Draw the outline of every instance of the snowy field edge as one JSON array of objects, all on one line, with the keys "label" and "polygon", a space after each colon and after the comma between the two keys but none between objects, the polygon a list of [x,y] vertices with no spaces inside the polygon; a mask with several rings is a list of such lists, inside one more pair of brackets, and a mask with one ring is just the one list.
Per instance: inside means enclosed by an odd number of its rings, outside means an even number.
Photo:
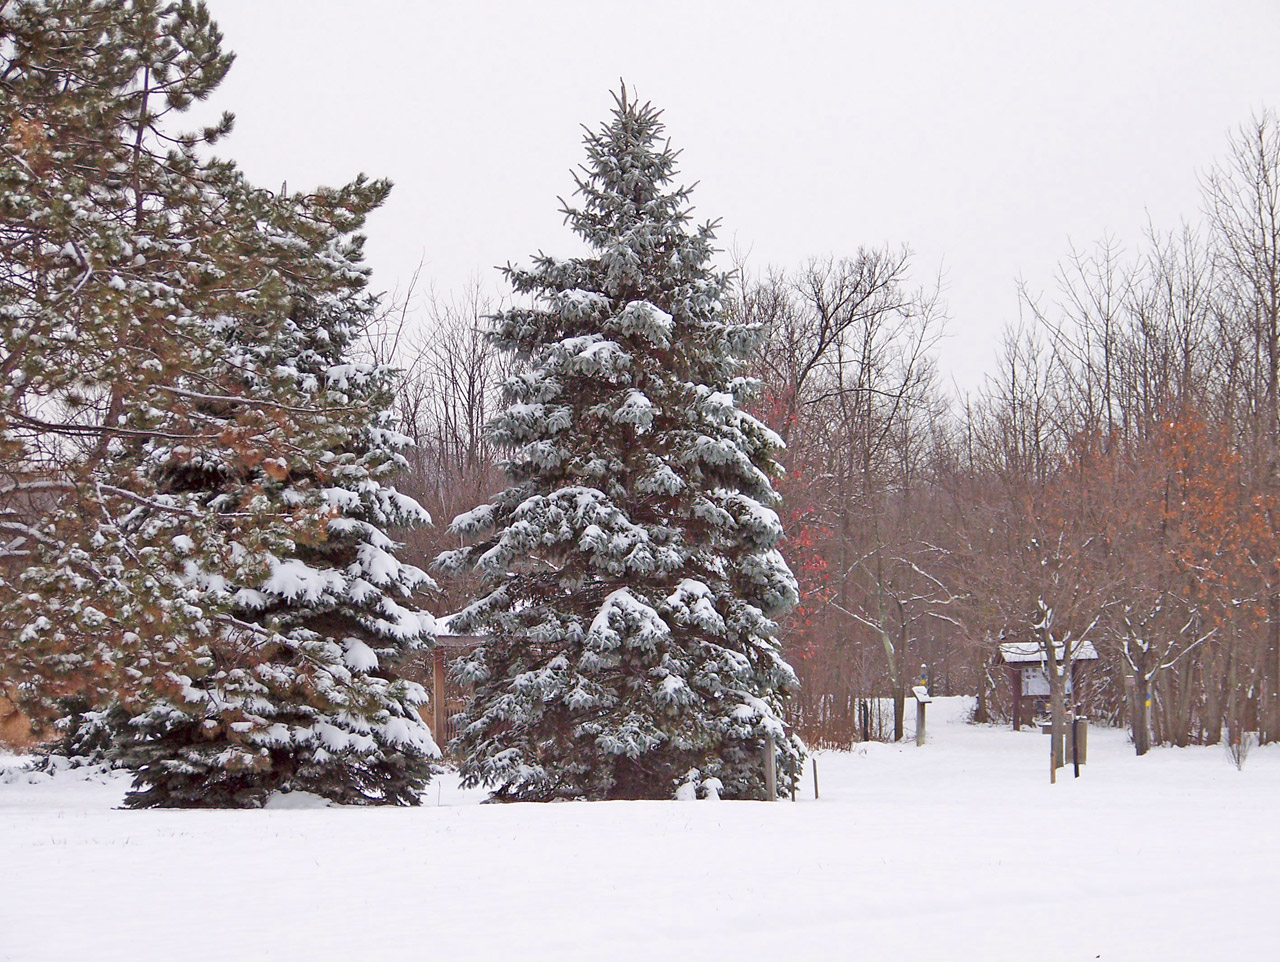
[{"label": "snowy field edge", "polygon": [[[320,808],[301,798],[267,811],[127,811],[117,809],[128,778],[76,770],[30,779],[12,771],[21,759],[0,755],[0,859],[13,886],[0,910],[0,960],[299,959],[404,958],[641,959],[710,954],[746,959],[902,958],[1009,960],[1021,959],[1196,960],[1273,956],[1280,943],[1264,921],[1278,890],[1274,801],[1280,791],[1280,749],[1258,747],[1238,771],[1220,747],[1161,749],[1137,759],[1122,730],[1093,729],[1083,777],[1048,784],[1047,740],[1037,732],[968,724],[964,699],[940,699],[931,712],[927,745],[868,743],[850,752],[817,751],[820,799],[815,802],[810,764],[797,803],[633,802],[479,805],[484,793],[461,791],[450,774],[436,780],[417,809]],[[195,919],[224,920],[206,939],[191,938]]]}]

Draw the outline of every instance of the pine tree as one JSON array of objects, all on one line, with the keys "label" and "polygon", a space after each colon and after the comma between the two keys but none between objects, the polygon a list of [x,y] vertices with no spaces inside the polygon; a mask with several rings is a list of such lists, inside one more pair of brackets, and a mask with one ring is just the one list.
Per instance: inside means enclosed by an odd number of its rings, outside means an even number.
[{"label": "pine tree", "polygon": [[[280,195],[254,188],[232,164],[203,158],[196,149],[230,131],[231,117],[201,136],[172,135],[164,117],[211,93],[231,62],[202,3],[149,1],[10,4],[3,10],[12,56],[6,87],[28,132],[2,173],[17,188],[3,222],[6,232],[21,233],[32,211],[45,218],[10,262],[4,309],[9,317],[0,365],[19,373],[0,407],[10,492],[28,494],[25,518],[11,505],[5,519],[26,537],[27,570],[4,602],[1,640],[31,709],[48,717],[66,695],[91,704],[93,721],[112,727],[117,757],[137,773],[132,805],[258,805],[278,789],[306,789],[340,801],[410,803],[433,770],[436,749],[416,710],[426,693],[393,675],[401,657],[429,640],[432,622],[406,599],[429,579],[396,559],[387,526],[426,520],[421,508],[389,487],[405,439],[389,429],[389,372],[349,361],[350,344],[372,312],[358,231],[390,186],[362,178],[342,188]],[[60,211],[46,184],[61,182],[71,198]],[[30,492],[55,492],[38,511]]]},{"label": "pine tree", "polygon": [[[145,546],[115,543],[121,519],[147,494],[129,478],[142,440],[168,432],[166,422],[177,398],[159,389],[213,359],[190,300],[191,279],[214,278],[234,264],[191,246],[200,222],[218,216],[208,201],[234,173],[228,165],[199,163],[195,144],[212,144],[230,129],[230,118],[169,150],[156,121],[213,90],[231,64],[203,7],[142,2],[108,3],[80,0],[56,4],[9,1],[0,12],[4,151],[0,153],[0,235],[4,238],[0,298],[0,526],[7,539],[0,552],[25,568],[25,578],[0,579],[6,669],[18,681],[24,707],[41,723],[56,715],[61,698],[88,696],[92,704],[105,698],[113,641],[135,626],[180,617],[174,596],[181,592]],[[233,313],[246,293],[228,284],[222,303]]]},{"label": "pine tree", "polygon": [[452,528],[475,542],[436,560],[444,571],[476,570],[484,579],[484,592],[452,624],[488,637],[458,671],[474,692],[459,721],[457,744],[464,784],[490,786],[498,799],[667,798],[688,783],[718,786],[728,798],[762,796],[762,749],[768,734],[776,738],[780,793],[790,790],[803,750],[779,721],[784,700],[797,682],[774,641],[775,619],[797,601],[795,580],[777,549],[782,535],[771,484],[781,440],[741,407],[755,388],[742,369],[761,332],[729,322],[722,306],[729,279],[712,268],[714,225],[690,226],[689,191],[672,185],[678,156],[663,142],[659,111],[629,98],[624,86],[609,122],[585,138],[589,162],[575,179],[582,206],[563,206],[567,221],[591,254],[564,260],[540,254],[529,269],[506,268],[507,280],[530,302],[495,316],[493,339],[515,355],[523,370],[504,385],[505,408],[490,426],[491,437],[511,453],[505,465],[510,484],[493,502],[454,519]]},{"label": "pine tree", "polygon": [[[388,484],[405,463],[398,451],[408,439],[391,429],[392,371],[350,360],[352,341],[370,319],[375,302],[359,294],[364,275],[358,271],[340,280],[347,290],[317,301],[322,280],[314,277],[294,298],[290,318],[269,340],[243,338],[243,325],[227,324],[225,350],[243,381],[239,395],[284,421],[289,444],[271,458],[232,447],[213,459],[158,449],[153,457],[164,493],[194,500],[221,530],[200,549],[188,539],[186,577],[226,603],[232,630],[207,650],[197,644],[184,653],[177,675],[192,682],[150,698],[117,739],[122,759],[138,773],[139,789],[125,799],[129,805],[257,805],[273,790],[307,790],[340,802],[413,804],[435,767],[436,748],[416,708],[427,699],[423,688],[393,675],[407,653],[429,642],[434,623],[405,600],[431,583],[423,571],[399,561],[386,529],[430,521],[423,509]],[[385,195],[385,185],[356,184],[328,200],[359,218]],[[203,411],[211,419],[227,418],[227,399],[207,396]],[[321,246],[326,261],[358,262],[359,244],[344,252]],[[314,198],[295,198],[315,219]]]}]

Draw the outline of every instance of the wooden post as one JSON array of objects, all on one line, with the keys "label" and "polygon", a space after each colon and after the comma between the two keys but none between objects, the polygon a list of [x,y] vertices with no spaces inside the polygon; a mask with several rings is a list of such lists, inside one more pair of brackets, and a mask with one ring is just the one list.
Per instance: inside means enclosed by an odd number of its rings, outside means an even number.
[{"label": "wooden post", "polygon": [[815,800],[819,800],[819,791],[818,770],[816,756],[813,756],[812,759]]},{"label": "wooden post", "polygon": [[777,801],[776,784],[776,744],[773,734],[768,734],[765,740],[763,760],[764,764],[766,801]]},{"label": "wooden post", "polygon": [[447,740],[445,728],[445,667],[444,648],[437,646],[433,649],[432,668],[432,680],[433,684],[432,697],[433,736],[443,754]]},{"label": "wooden post", "polygon": [[1077,713],[1073,711],[1071,723],[1071,751],[1074,774],[1075,779],[1080,777],[1079,729],[1079,718]]}]

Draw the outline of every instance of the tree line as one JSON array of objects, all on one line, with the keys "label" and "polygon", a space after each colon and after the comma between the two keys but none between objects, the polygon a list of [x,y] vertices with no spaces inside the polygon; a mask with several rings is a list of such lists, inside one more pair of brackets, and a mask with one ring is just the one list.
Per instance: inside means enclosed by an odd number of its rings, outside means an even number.
[{"label": "tree line", "polygon": [[[1280,392],[1280,120],[1267,111],[1229,137],[1222,158],[1202,175],[1202,208],[1176,230],[1067,250],[1049,294],[1019,287],[1020,323],[1005,330],[996,368],[980,389],[959,398],[940,380],[938,361],[964,321],[948,322],[938,285],[917,282],[909,250],[883,247],[812,259],[798,269],[757,272],[738,264],[730,311],[764,335],[751,366],[763,389],[754,409],[787,443],[779,486],[787,535],[782,548],[800,582],[800,604],[782,623],[785,650],[802,682],[789,708],[792,721],[812,744],[847,744],[865,734],[901,738],[905,701],[920,672],[934,691],[978,694],[980,717],[1008,717],[1011,684],[997,656],[1002,641],[1038,642],[1049,656],[1087,640],[1100,652],[1076,697],[1099,720],[1132,727],[1136,748],[1280,736],[1280,545],[1276,537]],[[433,508],[495,485],[501,453],[484,434],[504,362],[480,334],[494,305],[475,292],[457,304],[425,303],[431,337],[406,357],[399,403],[420,451],[409,485]],[[865,700],[892,699],[891,716]],[[434,531],[431,547],[444,547],[448,532]]]}]

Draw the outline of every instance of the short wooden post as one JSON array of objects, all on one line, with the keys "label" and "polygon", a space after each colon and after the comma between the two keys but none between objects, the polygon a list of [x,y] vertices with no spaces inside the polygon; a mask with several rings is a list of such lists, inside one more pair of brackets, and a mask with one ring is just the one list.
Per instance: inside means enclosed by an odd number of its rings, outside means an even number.
[{"label": "short wooden post", "polygon": [[1071,752],[1074,775],[1075,779],[1080,777],[1079,729],[1079,716],[1073,711],[1071,723]]},{"label": "short wooden post", "polygon": [[776,784],[776,745],[774,737],[771,733],[766,735],[763,760],[764,764],[766,801],[777,801]]},{"label": "short wooden post", "polygon": [[[1063,726],[1063,738],[1059,740],[1054,738],[1054,727],[1052,723],[1040,725],[1042,733],[1050,736],[1051,782],[1056,783],[1056,769],[1064,767],[1068,756],[1082,764],[1085,760],[1084,749],[1077,746],[1076,739],[1087,737],[1082,731],[1084,718],[1078,719],[1074,717]],[[1078,763],[1075,767],[1076,777],[1079,777]]]},{"label": "short wooden post", "polygon": [[432,680],[433,684],[432,699],[433,736],[443,754],[447,740],[445,729],[445,664],[444,651],[442,647],[438,646],[433,649],[432,668]]},{"label": "short wooden post", "polygon": [[1022,702],[1023,702],[1021,673],[1014,665],[1010,665],[1009,669],[1011,681],[1012,699],[1013,708],[1012,713],[1013,731],[1019,731],[1023,722],[1022,711]]},{"label": "short wooden post", "polygon": [[819,792],[818,769],[816,756],[812,756],[813,778],[815,800],[819,800]]}]

